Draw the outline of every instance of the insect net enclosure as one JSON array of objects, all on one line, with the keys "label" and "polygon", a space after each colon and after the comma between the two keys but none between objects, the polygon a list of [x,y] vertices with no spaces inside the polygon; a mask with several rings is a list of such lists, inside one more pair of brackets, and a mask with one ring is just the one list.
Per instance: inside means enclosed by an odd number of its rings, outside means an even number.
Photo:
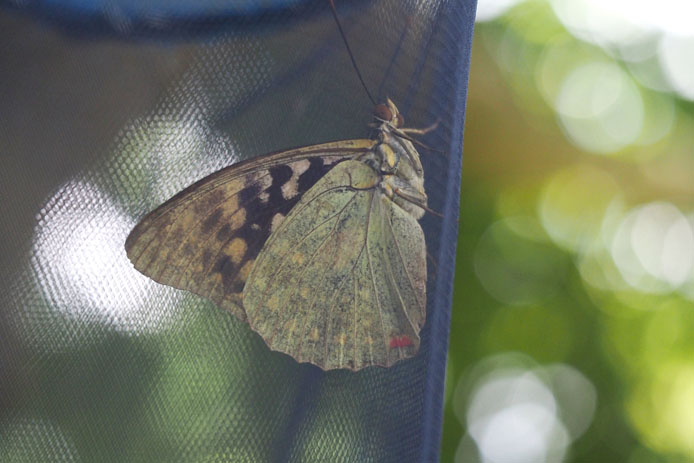
[{"label": "insect net enclosure", "polygon": [[202,297],[161,285],[135,271],[123,246],[130,230],[148,212],[191,183],[223,167],[270,152],[331,141],[368,138],[372,106],[355,73],[326,1],[151,1],[95,1],[7,3],[0,8],[2,70],[0,129],[2,145],[0,240],[0,302],[0,461],[434,461],[438,454],[457,229],[464,107],[474,7],[474,1],[380,1],[337,2],[338,14],[366,84],[379,102],[390,96],[405,117],[406,127],[426,127],[439,120],[438,129],[417,138],[430,149],[419,147],[430,208],[443,215],[426,214],[421,220],[428,250],[427,314],[418,355],[389,367],[325,371],[269,349],[249,326]]}]

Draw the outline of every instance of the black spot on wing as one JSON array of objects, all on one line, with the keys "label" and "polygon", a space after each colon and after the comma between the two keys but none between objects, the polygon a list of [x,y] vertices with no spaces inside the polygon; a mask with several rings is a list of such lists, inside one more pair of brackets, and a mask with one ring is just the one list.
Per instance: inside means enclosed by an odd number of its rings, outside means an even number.
[{"label": "black spot on wing", "polygon": [[203,234],[208,234],[218,223],[220,219],[223,214],[222,208],[217,209],[203,221],[202,226],[202,230],[201,230]]},{"label": "black spot on wing", "polygon": [[231,238],[232,232],[231,226],[227,223],[228,224],[225,224],[218,230],[216,235],[216,239],[221,242],[226,242]]},{"label": "black spot on wing", "polygon": [[307,170],[300,175],[298,179],[298,189],[300,192],[304,192],[308,190],[334,166],[334,164],[327,164],[322,158],[316,157],[308,158],[310,164]]},{"label": "black spot on wing", "polygon": [[224,199],[225,193],[222,189],[213,189],[208,192],[204,195],[198,200],[193,202],[193,209],[195,213],[200,214],[213,208],[218,206]]},{"label": "black spot on wing", "polygon": [[[228,256],[220,256],[214,264],[212,271],[221,274],[224,293],[240,293],[243,289],[245,282],[238,279],[238,272],[248,260],[256,259],[263,246],[271,234],[271,227],[273,219],[278,212],[286,216],[299,201],[303,195],[307,191],[335,165],[338,161],[325,161],[319,157],[309,158],[310,166],[298,178],[298,194],[290,199],[285,199],[282,194],[282,186],[292,178],[293,171],[290,165],[282,165],[271,167],[269,171],[271,181],[268,187],[263,190],[260,183],[248,183],[239,193],[239,203],[246,211],[246,221],[237,229],[232,231],[227,225],[221,227],[215,237],[221,244],[237,237],[247,242],[247,249],[243,261],[235,265]],[[261,193],[266,193],[268,197],[267,201],[262,201],[260,197]]]},{"label": "black spot on wing", "polygon": [[280,187],[290,179],[292,175],[293,171],[290,166],[285,164],[272,167],[269,170],[272,181],[271,187],[274,186],[279,185]]},{"label": "black spot on wing", "polygon": [[[261,192],[257,185],[250,185],[240,193],[242,204],[246,204],[246,209],[248,213],[246,223],[234,234],[249,243],[249,253],[248,258],[255,259],[263,244],[269,236],[273,218],[278,213],[286,216],[299,201],[303,195],[307,191],[321,178],[337,164],[341,159],[332,160],[319,157],[308,158],[310,166],[298,177],[298,194],[290,199],[285,199],[282,194],[282,186],[291,179],[294,170],[288,165],[275,166],[269,170],[272,181],[270,185],[265,191],[269,194],[268,202],[262,202],[258,196]],[[249,195],[244,198],[244,194]]]},{"label": "black spot on wing", "polygon": [[271,204],[263,205],[263,209],[254,209],[254,213],[240,229],[236,231],[235,235],[248,242],[248,254],[249,258],[255,258],[259,252],[261,247],[271,234],[272,219],[277,212],[290,211],[300,199],[297,197],[290,200],[283,200],[278,204]]},{"label": "black spot on wing", "polygon": [[240,293],[242,292],[245,285],[245,281],[236,280],[236,281],[231,282],[230,286],[225,285],[225,290],[228,290],[228,292],[235,293]]},{"label": "black spot on wing", "polygon": [[212,258],[212,252],[208,249],[203,250],[202,259],[203,268],[208,268],[210,264],[210,262]]},{"label": "black spot on wing", "polygon": [[236,293],[241,293],[245,284],[245,280],[241,280],[238,275],[238,272],[249,259],[245,257],[240,264],[234,264],[229,256],[222,256],[217,262],[215,269],[217,272],[221,274],[223,288],[225,294]]},{"label": "black spot on wing", "polygon": [[257,183],[253,183],[248,185],[239,192],[240,204],[245,206],[252,200],[257,198],[261,191],[261,186]]},{"label": "black spot on wing", "polygon": [[213,272],[220,273],[224,276],[226,274],[231,274],[234,269],[234,265],[229,255],[221,255],[217,260],[213,269]]},{"label": "black spot on wing", "polygon": [[282,188],[291,178],[293,171],[291,167],[287,165],[281,165],[270,168],[269,170],[272,181],[270,185],[266,190],[269,195],[268,203],[271,205],[278,205],[287,201],[282,194]]},{"label": "black spot on wing", "polygon": [[227,288],[231,286],[236,278],[238,271],[238,267],[236,266],[228,255],[221,255],[215,263],[213,270],[214,273],[218,273],[222,276],[222,281],[225,293],[228,292]]}]

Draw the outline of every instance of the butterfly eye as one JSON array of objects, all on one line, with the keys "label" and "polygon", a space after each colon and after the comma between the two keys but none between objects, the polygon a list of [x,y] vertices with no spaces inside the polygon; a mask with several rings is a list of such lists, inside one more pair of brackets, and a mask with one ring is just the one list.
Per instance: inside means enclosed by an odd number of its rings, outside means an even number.
[{"label": "butterfly eye", "polygon": [[401,114],[397,113],[396,118],[395,124],[397,128],[403,127],[405,123],[404,118]]},{"label": "butterfly eye", "polygon": [[373,114],[377,119],[390,122],[393,117],[393,115],[389,107],[384,104],[377,104],[374,109]]}]

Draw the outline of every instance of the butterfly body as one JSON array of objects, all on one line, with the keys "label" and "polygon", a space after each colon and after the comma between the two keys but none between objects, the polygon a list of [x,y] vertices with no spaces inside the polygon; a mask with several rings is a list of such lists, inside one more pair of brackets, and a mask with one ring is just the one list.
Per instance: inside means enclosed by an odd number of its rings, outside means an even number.
[{"label": "butterfly body", "polygon": [[427,207],[422,165],[417,150],[402,129],[402,118],[391,100],[376,108],[377,136],[371,140],[347,140],[282,151],[230,166],[197,182],[149,214],[134,228],[126,242],[126,251],[135,268],[155,281],[203,295],[247,322],[273,350],[284,352],[301,362],[310,362],[324,369],[346,368],[356,370],[372,365],[390,366],[398,360],[413,356],[419,348],[419,332],[426,314],[426,250],[423,232],[418,222]]}]

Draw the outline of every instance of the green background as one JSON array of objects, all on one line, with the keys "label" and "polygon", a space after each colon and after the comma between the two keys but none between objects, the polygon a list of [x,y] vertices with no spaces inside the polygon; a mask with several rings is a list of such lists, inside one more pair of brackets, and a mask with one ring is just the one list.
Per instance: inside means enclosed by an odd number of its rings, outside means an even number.
[{"label": "green background", "polygon": [[[466,120],[458,250],[447,378],[442,461],[537,462],[548,461],[649,463],[694,461],[694,194],[694,105],[694,85],[684,88],[668,66],[668,30],[654,31],[628,41],[614,35],[621,23],[590,9],[590,2],[527,1],[475,26]],[[579,31],[563,17],[561,7],[572,4],[571,21],[592,20],[595,29]],[[674,64],[694,67],[684,52]]]}]

